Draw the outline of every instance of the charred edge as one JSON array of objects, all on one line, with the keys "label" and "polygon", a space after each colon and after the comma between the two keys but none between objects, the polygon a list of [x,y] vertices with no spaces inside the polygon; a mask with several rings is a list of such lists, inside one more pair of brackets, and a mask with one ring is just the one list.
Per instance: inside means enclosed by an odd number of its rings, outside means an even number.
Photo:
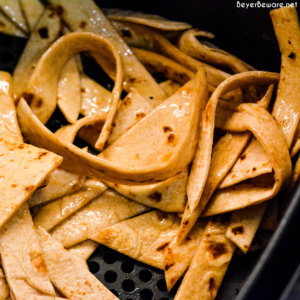
[{"label": "charred edge", "polygon": [[209,244],[208,250],[212,255],[214,259],[216,259],[223,255],[227,253],[227,252],[226,248],[224,244],[211,244],[210,246]]},{"label": "charred edge", "polygon": [[170,264],[166,264],[165,267],[165,271],[168,271],[173,265],[174,267],[174,263]]},{"label": "charred edge", "polygon": [[165,243],[156,249],[158,251],[163,251],[169,244],[169,242],[167,242]]},{"label": "charred edge", "polygon": [[156,202],[160,202],[162,197],[162,194],[159,192],[155,192],[153,193],[148,196],[151,200],[152,200]]},{"label": "charred edge", "polygon": [[38,31],[41,38],[46,39],[49,37],[48,30],[48,28],[46,27],[42,27],[44,28],[40,28]]},{"label": "charred edge", "polygon": [[289,58],[294,59],[295,59],[296,55],[294,52],[291,52],[288,56]]},{"label": "charred edge", "polygon": [[232,231],[234,235],[243,234],[244,232],[244,228],[241,226],[236,227],[232,228]]}]

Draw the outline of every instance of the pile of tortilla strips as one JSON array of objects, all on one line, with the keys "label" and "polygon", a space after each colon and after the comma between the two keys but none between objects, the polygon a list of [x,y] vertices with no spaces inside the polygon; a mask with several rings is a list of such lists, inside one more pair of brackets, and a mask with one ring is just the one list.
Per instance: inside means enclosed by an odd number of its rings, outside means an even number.
[{"label": "pile of tortilla strips", "polygon": [[[242,254],[265,247],[276,227],[283,206],[276,196],[283,188],[290,192],[300,174],[300,159],[296,159],[300,146],[300,27],[296,10],[292,7],[278,8],[270,13],[282,57],[281,74],[258,71],[238,58],[214,46],[206,40],[215,37],[211,33],[194,29],[187,23],[170,21],[158,16],[119,10],[102,10],[91,0],[50,0],[47,8],[37,0],[0,0],[0,32],[29,39],[12,76],[0,71],[0,187],[2,191],[0,202],[0,244],[1,264],[0,299],[29,300],[68,299],[118,299],[87,268],[86,261],[100,244],[164,271],[168,292],[184,274],[184,278],[174,299],[214,299],[234,253]],[[112,91],[105,88],[85,74],[79,52],[94,60],[114,82]],[[57,107],[69,123],[53,134],[45,125]],[[82,149],[72,144],[77,135],[90,146]],[[159,83],[154,79],[158,75],[165,80]]]}]

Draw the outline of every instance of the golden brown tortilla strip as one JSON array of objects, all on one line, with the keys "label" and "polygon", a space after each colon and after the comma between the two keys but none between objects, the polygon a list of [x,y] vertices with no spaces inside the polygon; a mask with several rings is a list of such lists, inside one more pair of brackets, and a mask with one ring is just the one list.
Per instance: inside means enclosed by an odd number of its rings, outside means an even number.
[{"label": "golden brown tortilla strip", "polygon": [[164,252],[169,243],[179,230],[180,224],[180,219],[174,214],[169,214],[159,211],[153,211],[119,223],[113,226],[97,231],[89,237],[91,239],[97,242],[144,263],[160,269],[164,269]]},{"label": "golden brown tortilla strip", "polygon": [[19,0],[22,10],[26,19],[29,31],[31,32],[34,30],[35,26],[36,25],[44,10],[44,6],[42,4],[39,0]]},{"label": "golden brown tortilla strip", "polygon": [[228,220],[221,220],[227,217],[225,216],[219,216],[212,219],[211,220],[206,227],[190,266],[176,295],[174,300],[184,300],[215,299],[217,293],[232,257],[236,248],[236,247],[225,235],[228,224]]},{"label": "golden brown tortilla strip", "polygon": [[[56,39],[58,36],[60,28],[61,28],[59,16],[48,8],[44,12],[31,35],[22,54],[14,71],[13,76],[13,97],[16,103],[18,102],[27,85],[32,74],[33,73],[37,63],[45,52]],[[30,95],[23,95],[29,102],[30,99]]]},{"label": "golden brown tortilla strip", "polygon": [[0,32],[4,33],[5,34],[20,37],[25,38],[28,36],[14,23],[1,11],[0,12]]},{"label": "golden brown tortilla strip", "polygon": [[0,188],[2,192],[2,197],[0,203],[1,216],[0,217],[0,227],[2,227],[20,207],[22,204],[30,198],[32,194],[52,171],[60,165],[62,161],[62,157],[47,151],[27,144],[17,143],[12,143],[5,141],[0,144],[0,154],[1,158],[0,165],[1,172],[0,177]]},{"label": "golden brown tortilla strip", "polygon": [[10,298],[10,290],[7,283],[6,277],[4,273],[2,268],[0,268],[0,299],[3,300],[9,300]]},{"label": "golden brown tortilla strip", "polygon": [[67,248],[87,239],[95,232],[113,225],[148,210],[149,208],[126,198],[111,190],[108,190],[94,199],[86,205],[54,228],[50,233]]},{"label": "golden brown tortilla strip", "polygon": [[80,209],[94,198],[98,196],[104,192],[108,187],[101,182],[93,179],[88,179],[83,185],[81,190],[73,194],[65,196],[43,206],[35,216],[34,221],[36,227],[42,227],[46,230],[49,231],[64,220],[74,213]]},{"label": "golden brown tortilla strip", "polygon": [[139,203],[168,212],[183,212],[185,207],[186,199],[186,184],[188,176],[188,171],[187,169],[182,172],[174,177],[173,177],[161,182],[149,185],[134,186],[117,184],[106,182],[107,185],[122,195]]},{"label": "golden brown tortilla strip", "polygon": [[186,238],[185,241],[178,245],[176,238],[173,238],[169,245],[164,253],[164,271],[167,289],[169,292],[172,288],[188,268],[190,265],[200,240],[202,238],[202,234],[207,224],[207,219],[202,218],[197,222],[189,234]]},{"label": "golden brown tortilla strip", "polygon": [[47,269],[41,251],[38,238],[29,211],[28,205],[25,203],[7,223],[0,231],[0,246],[1,260],[12,295],[17,299],[55,299],[55,291],[50,281]]},{"label": "golden brown tortilla strip", "polygon": [[56,240],[42,228],[38,228],[37,231],[40,241],[44,258],[48,269],[51,281],[56,288],[67,298],[73,300],[81,299],[83,300],[87,299],[92,300],[100,299],[111,300],[115,300],[119,299],[112,294],[108,289],[104,287],[98,279],[91,273],[89,271],[85,262],[81,259],[67,250]]},{"label": "golden brown tortilla strip", "polygon": [[28,201],[29,206],[30,208],[44,204],[62,196],[73,193],[79,190],[82,186],[86,176],[82,176],[69,172],[59,168],[55,169],[47,178],[46,185],[47,186],[41,187],[34,192],[32,196]]},{"label": "golden brown tortilla strip", "polygon": [[[141,181],[165,180],[183,171],[190,162],[194,154],[201,115],[207,100],[207,91],[205,75],[203,69],[197,73],[196,77],[181,88],[175,94],[154,110],[140,122],[97,157],[82,151],[76,147],[55,137],[33,114],[25,101],[20,101],[18,108],[18,115],[23,134],[30,140],[32,144],[42,146],[62,155],[65,158],[61,167],[72,172],[116,183],[128,183],[132,185],[132,182],[124,180],[125,178],[130,180]],[[153,130],[154,135],[150,136]],[[119,152],[115,153],[118,148]]]},{"label": "golden brown tortilla strip", "polygon": [[2,11],[6,14],[9,19],[13,22],[22,30],[26,33],[28,33],[28,29],[26,21],[23,15],[21,6],[20,5],[19,0],[0,0],[0,7]]},{"label": "golden brown tortilla strip", "polygon": [[[140,63],[133,54],[129,47],[117,33],[111,24],[95,3],[91,0],[87,0],[83,1],[79,0],[51,0],[50,2],[54,7],[60,11],[63,19],[73,31],[86,31],[98,34],[112,42],[117,50],[121,55],[124,67],[124,88],[128,93],[131,87],[135,87],[139,92],[143,96],[155,106],[159,105],[166,98],[165,94],[152,77]],[[114,79],[114,75],[112,72],[107,73]]]},{"label": "golden brown tortilla strip", "polygon": [[258,231],[259,230],[266,230],[275,231],[277,227],[278,223],[278,199],[276,195],[274,198],[268,201],[268,204],[265,212],[259,225]]},{"label": "golden brown tortilla strip", "polygon": [[172,80],[167,80],[161,83],[160,84],[161,88],[164,90],[168,97],[172,96],[175,92],[176,93],[181,86],[182,85],[180,85],[174,81]]},{"label": "golden brown tortilla strip", "polygon": [[290,152],[291,154],[292,159],[298,152],[300,148],[300,139],[298,138],[295,144],[292,148]]},{"label": "golden brown tortilla strip", "polygon": [[300,156],[299,156],[296,161],[293,167],[292,176],[291,174],[290,182],[288,188],[289,193],[291,193],[291,192],[293,189],[295,185],[296,184],[300,174]]},{"label": "golden brown tortilla strip", "polygon": [[81,258],[82,259],[87,260],[97,248],[99,245],[100,244],[91,240],[87,240],[73,246],[69,248],[68,249],[69,252]]},{"label": "golden brown tortilla strip", "polygon": [[255,70],[251,67],[251,68],[242,61],[236,57],[222,50],[209,47],[199,42],[196,37],[203,37],[211,39],[215,37],[213,34],[195,29],[190,29],[181,35],[178,41],[178,45],[179,49],[191,57],[210,64],[215,65],[222,67],[229,67],[233,73],[237,73],[249,71]]}]

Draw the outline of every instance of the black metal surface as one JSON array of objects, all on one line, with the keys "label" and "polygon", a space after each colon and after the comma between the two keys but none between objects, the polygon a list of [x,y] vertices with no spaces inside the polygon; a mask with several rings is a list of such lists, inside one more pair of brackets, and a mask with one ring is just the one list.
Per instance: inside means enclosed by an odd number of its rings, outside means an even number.
[{"label": "black metal surface", "polygon": [[[198,28],[213,32],[216,36],[214,44],[240,57],[258,69],[278,72],[280,68],[280,55],[269,15],[269,9],[247,9],[237,8],[237,1],[213,0],[208,1],[174,0],[160,0],[144,1],[136,0],[126,1],[110,0],[109,2],[101,1],[96,1],[100,7],[109,8],[117,8],[141,11],[147,13],[159,14],[169,19],[188,22]],[[232,300],[236,298],[240,300],[257,299],[278,299],[300,260],[300,244],[296,238],[300,228],[299,218],[300,214],[300,187],[298,183],[298,188],[292,198],[292,203],[269,247],[260,258],[262,251],[259,251],[245,255],[234,255],[217,296],[217,300]],[[87,262],[91,271],[100,281],[117,295],[122,300],[134,300],[138,299],[147,300],[170,300],[174,298],[178,284],[170,293],[166,292],[162,271],[148,266],[138,262],[103,246],[100,246]],[[12,73],[17,61],[25,46],[26,40],[0,34],[0,69]],[[86,73],[109,89],[113,88],[113,83],[92,59],[84,57],[83,64]],[[57,109],[47,125],[53,131],[68,123]],[[82,140],[76,139],[76,145],[80,147],[87,146]],[[245,283],[254,267],[256,268],[245,285]],[[299,298],[284,298],[282,300],[295,299]]]}]

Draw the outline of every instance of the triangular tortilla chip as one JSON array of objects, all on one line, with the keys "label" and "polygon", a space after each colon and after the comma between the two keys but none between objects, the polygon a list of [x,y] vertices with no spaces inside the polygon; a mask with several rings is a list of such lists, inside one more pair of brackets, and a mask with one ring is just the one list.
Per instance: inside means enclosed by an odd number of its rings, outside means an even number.
[{"label": "triangular tortilla chip", "polygon": [[29,31],[32,32],[34,28],[42,14],[44,10],[44,6],[42,4],[39,0],[19,0],[22,10],[26,19]]},{"label": "triangular tortilla chip", "polygon": [[226,218],[226,216],[220,216],[211,220],[206,227],[190,266],[176,295],[174,300],[184,300],[215,299],[217,293],[232,257],[236,248],[236,246],[228,239],[225,236],[228,224],[228,220],[222,220],[222,218]]},{"label": "triangular tortilla chip", "polygon": [[82,259],[87,260],[97,248],[99,245],[100,244],[91,240],[87,240],[73,246],[69,248],[68,249],[69,252],[73,254]]},{"label": "triangular tortilla chip", "polygon": [[139,204],[124,197],[111,190],[108,190],[94,199],[85,206],[58,225],[50,233],[67,248],[87,239],[95,232],[113,225],[148,210],[149,208],[143,205]]},{"label": "triangular tortilla chip", "polygon": [[65,296],[69,299],[85,299],[96,300],[100,299],[111,300],[118,300],[118,298],[106,288],[99,281],[92,273],[90,273],[85,262],[80,258],[66,250],[63,246],[42,228],[38,228],[37,231],[40,241],[44,258],[48,269],[51,281],[56,288]]},{"label": "triangular tortilla chip", "polygon": [[82,176],[69,172],[68,172],[60,168],[56,169],[47,177],[46,186],[41,187],[34,192],[32,196],[28,201],[29,207],[33,207],[45,204],[55,199],[63,196],[69,194],[73,193],[79,190],[82,186],[86,176]]},{"label": "triangular tortilla chip", "polygon": [[[11,292],[15,299],[54,299],[55,292],[53,287],[50,282],[48,273],[42,254],[39,243],[27,204],[25,203],[7,223],[0,231],[0,250],[2,263]],[[42,296],[39,298],[38,295]]]},{"label": "triangular tortilla chip", "polygon": [[7,283],[6,277],[2,268],[0,266],[0,299],[3,300],[9,300],[10,298],[10,291],[9,287]]},{"label": "triangular tortilla chip", "polygon": [[0,32],[4,33],[5,34],[20,37],[25,38],[28,36],[13,22],[1,11],[0,12]]},{"label": "triangular tortilla chip", "polygon": [[34,222],[36,227],[42,227],[46,230],[49,231],[68,217],[80,209],[94,198],[98,196],[104,192],[108,187],[104,184],[96,180],[90,179],[83,184],[83,186],[81,190],[73,194],[65,196],[54,201],[48,204],[44,205],[34,217]]},{"label": "triangular tortilla chip", "polygon": [[20,5],[19,0],[0,0],[0,7],[1,9],[10,19],[12,21],[21,29],[26,33],[28,33],[28,29],[26,21],[23,15],[21,6]]},{"label": "triangular tortilla chip", "polygon": [[102,230],[97,231],[89,237],[91,239],[97,242],[120,252],[137,260],[163,270],[164,267],[164,251],[172,239],[172,237],[176,235],[180,226],[180,219],[174,214],[169,214],[159,211],[153,211],[131,219],[122,222]]},{"label": "triangular tortilla chip", "polygon": [[[14,71],[13,76],[13,97],[16,102],[19,100],[27,85],[31,75],[33,73],[37,63],[45,52],[56,39],[58,37],[59,31],[61,27],[60,20],[59,16],[48,8],[44,12],[37,24],[35,29],[32,33],[30,37]],[[26,94],[22,96],[29,102],[32,100],[32,96]]]}]

